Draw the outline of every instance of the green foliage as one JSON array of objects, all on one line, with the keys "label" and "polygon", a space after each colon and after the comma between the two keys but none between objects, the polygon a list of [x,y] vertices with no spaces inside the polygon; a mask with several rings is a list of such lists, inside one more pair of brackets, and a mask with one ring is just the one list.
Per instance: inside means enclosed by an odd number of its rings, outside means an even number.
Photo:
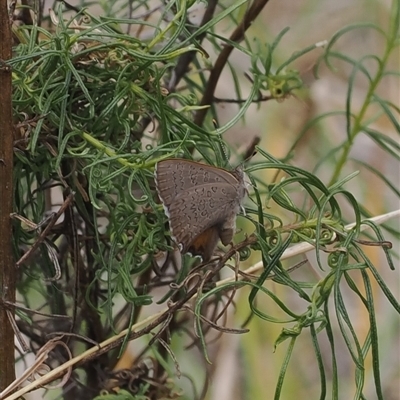
[{"label": "green foliage", "polygon": [[[287,29],[283,30],[272,43],[239,44],[216,33],[216,25],[240,13],[246,2],[242,0],[223,9],[198,30],[187,21],[187,2],[172,1],[162,11],[158,22],[117,17],[112,2],[103,2],[104,16],[96,17],[84,9],[67,19],[61,6],[52,17],[57,26],[47,29],[38,25],[24,25],[14,30],[18,41],[13,59],[14,115],[19,128],[15,146],[15,211],[21,218],[15,220],[14,241],[17,261],[40,237],[38,249],[23,267],[18,290],[26,305],[44,304],[47,313],[70,316],[63,331],[76,333],[98,343],[123,329],[133,327],[152,311],[154,301],[170,305],[157,324],[142,332],[155,334],[149,345],[157,354],[153,360],[166,375],[152,376],[148,370],[138,377],[135,394],[129,384],[117,394],[103,394],[94,399],[135,399],[156,398],[157,384],[166,385],[171,389],[163,398],[178,398],[171,382],[178,364],[169,345],[169,334],[184,334],[190,328],[179,310],[191,311],[195,318],[196,345],[202,348],[206,360],[210,327],[230,333],[244,333],[247,329],[229,329],[217,324],[220,315],[209,310],[223,310],[233,292],[249,288],[248,303],[251,317],[285,325],[275,345],[288,344],[273,397],[281,398],[285,377],[299,336],[309,332],[320,378],[320,399],[339,399],[338,357],[335,351],[336,341],[332,324],[337,322],[355,371],[355,399],[364,398],[366,358],[372,354],[372,365],[377,399],[384,399],[380,374],[379,337],[372,284],[377,284],[393,308],[399,313],[400,306],[360,241],[363,228],[368,226],[370,243],[382,246],[388,267],[393,268],[392,253],[379,225],[362,219],[370,213],[345,186],[356,174],[344,175],[356,137],[362,134],[369,136],[389,157],[399,160],[399,143],[372,127],[384,113],[398,136],[400,128],[396,116],[400,108],[377,94],[377,87],[385,76],[399,74],[386,68],[388,59],[398,46],[399,30],[398,3],[393,1],[393,18],[386,32],[372,24],[349,26],[336,33],[326,45],[316,68],[317,72],[325,64],[335,72],[335,59],[351,65],[345,109],[338,112],[330,111],[308,122],[299,134],[287,156],[279,160],[259,146],[257,158],[248,162],[245,169],[252,183],[246,210],[248,236],[209,268],[198,269],[193,258],[184,255],[180,271],[171,258],[159,261],[175,248],[165,227],[167,220],[155,195],[152,169],[159,160],[171,157],[191,158],[219,166],[226,164],[224,148],[231,150],[222,135],[247,114],[252,103],[260,103],[263,96],[283,100],[302,87],[301,75],[289,65],[321,45],[312,45],[277,64],[275,54]],[[193,122],[195,114],[204,108],[199,101],[210,76],[204,70],[206,53],[200,42],[204,33],[217,52],[222,50],[220,39],[251,59],[251,91],[242,102],[242,80],[230,66],[239,108],[236,116],[216,129],[210,118],[198,125]],[[309,128],[334,114],[345,116],[347,137],[338,147],[328,149],[312,173],[297,167],[290,160],[298,144]],[[381,54],[355,59],[335,48],[337,41],[359,28],[374,30],[385,37],[386,46]],[[322,279],[298,280],[281,260],[286,250],[301,242],[314,246]],[[243,262],[251,256],[262,260],[262,271],[256,278],[219,283],[221,267],[227,266],[237,252]],[[365,308],[370,320],[366,338],[359,337],[343,295],[344,287],[352,292]],[[43,237],[53,204],[49,199],[50,188],[66,206],[63,218]],[[301,311],[295,310],[268,287],[268,279],[305,301],[306,305]],[[181,58],[196,52],[192,65],[195,70],[182,76],[185,85],[170,86]],[[359,73],[367,80],[367,93],[359,110],[353,109],[352,92]],[[111,372],[125,347],[119,341],[118,348],[104,358],[100,367]],[[142,40],[124,31],[140,26],[156,30],[150,39]],[[260,305],[266,296],[286,315],[281,318],[268,314]],[[328,161],[335,165],[327,184],[317,177],[317,172]],[[321,335],[329,341],[331,352],[330,368],[320,345]],[[276,170],[285,178],[268,183],[262,172]],[[396,186],[379,171],[367,165],[398,196]],[[343,209],[351,210],[355,224],[347,229]],[[371,117],[366,111],[373,105],[380,109]],[[37,326],[33,322],[25,332],[29,336]],[[210,115],[218,121],[215,107],[210,109]],[[147,348],[137,361],[149,357]],[[71,204],[65,203],[71,192],[74,196]],[[376,62],[377,68],[369,68],[370,59]],[[25,219],[33,222],[33,228],[23,223]],[[59,269],[62,278],[53,280]],[[269,213],[270,206],[280,213]],[[296,193],[304,194],[301,202]],[[28,322],[25,312],[19,311]]]}]

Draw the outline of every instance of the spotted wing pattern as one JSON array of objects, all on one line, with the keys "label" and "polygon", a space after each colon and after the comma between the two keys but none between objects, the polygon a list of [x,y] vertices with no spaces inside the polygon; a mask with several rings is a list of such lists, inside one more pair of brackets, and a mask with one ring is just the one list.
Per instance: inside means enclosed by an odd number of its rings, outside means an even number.
[{"label": "spotted wing pattern", "polygon": [[158,162],[155,169],[155,180],[158,193],[165,207],[169,207],[172,203],[177,195],[188,189],[210,183],[225,183],[237,186],[242,178],[243,173],[236,177],[235,172],[233,173],[224,169],[188,160],[178,159],[168,159]]},{"label": "spotted wing pattern", "polygon": [[155,172],[155,180],[158,194],[163,204],[165,212],[168,217],[172,236],[174,240],[178,245],[182,253],[190,252],[197,255],[201,255],[205,261],[212,256],[219,239],[225,244],[230,243],[234,234],[236,216],[239,212],[241,204],[246,192],[243,182],[243,170],[228,171],[224,169],[190,161],[178,159],[168,159],[158,163]]}]

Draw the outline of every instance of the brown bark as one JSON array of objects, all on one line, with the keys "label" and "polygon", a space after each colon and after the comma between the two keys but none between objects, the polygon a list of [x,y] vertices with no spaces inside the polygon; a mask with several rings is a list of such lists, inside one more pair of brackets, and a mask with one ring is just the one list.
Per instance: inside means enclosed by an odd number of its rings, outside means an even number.
[{"label": "brown bark", "polygon": [[0,390],[2,390],[12,382],[15,378],[14,341],[14,333],[8,317],[13,315],[15,311],[9,310],[8,314],[3,299],[15,303],[15,266],[12,251],[12,227],[10,215],[12,211],[13,185],[12,177],[13,171],[13,137],[11,67],[6,63],[12,56],[12,42],[10,21],[7,4],[7,0],[0,0]]}]

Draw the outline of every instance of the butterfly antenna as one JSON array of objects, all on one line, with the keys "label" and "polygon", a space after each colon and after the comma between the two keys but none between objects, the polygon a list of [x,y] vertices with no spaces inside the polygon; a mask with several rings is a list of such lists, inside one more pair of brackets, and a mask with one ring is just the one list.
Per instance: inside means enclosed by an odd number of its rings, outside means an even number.
[{"label": "butterfly antenna", "polygon": [[[229,157],[226,146],[222,139],[222,135],[220,134],[218,134],[218,141],[220,149],[221,154],[223,154],[225,161],[225,165],[228,165],[231,169],[232,167],[230,163],[229,158]],[[217,122],[214,118],[213,120],[213,124],[216,130],[218,130],[219,127]]]},{"label": "butterfly antenna", "polygon": [[257,153],[257,147],[261,140],[262,139],[258,136],[255,136],[251,142],[251,143],[247,145],[243,152],[242,151],[243,164],[245,164],[253,158]]}]

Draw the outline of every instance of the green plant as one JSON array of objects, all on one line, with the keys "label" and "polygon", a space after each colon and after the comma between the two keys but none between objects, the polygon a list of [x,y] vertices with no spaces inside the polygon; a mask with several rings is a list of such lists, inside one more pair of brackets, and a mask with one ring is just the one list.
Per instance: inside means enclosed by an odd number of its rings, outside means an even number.
[{"label": "green plant", "polygon": [[[202,349],[202,360],[215,362],[208,349],[214,332],[245,334],[253,319],[285,324],[275,343],[278,348],[287,345],[272,398],[282,398],[283,387],[295,346],[302,333],[309,331],[319,383],[319,398],[340,398],[340,362],[335,351],[338,340],[343,341],[354,371],[354,399],[365,399],[366,361],[371,356],[376,398],[384,399],[373,284],[377,286],[398,314],[400,305],[364,247],[381,246],[388,267],[394,268],[390,246],[378,224],[362,218],[373,216],[346,185],[357,175],[346,170],[356,138],[364,133],[397,162],[399,157],[397,141],[372,128],[377,119],[385,115],[398,136],[400,129],[395,117],[399,107],[378,95],[376,89],[385,76],[397,74],[387,69],[389,57],[397,49],[399,37],[398,3],[394,0],[390,25],[386,31],[370,24],[364,26],[383,34],[386,46],[382,54],[355,59],[334,49],[338,39],[363,25],[344,27],[326,43],[316,69],[340,60],[351,65],[345,110],[334,113],[345,117],[347,137],[336,146],[327,146],[312,173],[296,165],[293,158],[306,133],[332,115],[331,111],[308,121],[285,156],[277,158],[249,139],[241,153],[224,141],[224,134],[248,114],[252,104],[285,99],[304,90],[300,75],[290,64],[323,45],[312,45],[278,63],[276,55],[287,28],[269,44],[241,39],[267,1],[242,1],[213,10],[214,1],[208,3],[209,17],[199,28],[190,24],[187,10],[194,2],[174,1],[137,19],[122,17],[106,1],[103,16],[97,17],[84,8],[68,18],[60,5],[48,17],[38,14],[42,24],[25,24],[13,30],[18,43],[12,61],[14,119],[18,129],[14,147],[14,253],[19,268],[18,293],[25,308],[16,306],[18,330],[28,337],[31,352],[41,348],[57,368],[29,385],[33,388],[52,381],[67,369],[68,361],[79,369],[70,371],[62,388],[64,398],[75,396],[100,399],[195,398],[172,377],[187,374],[180,365],[185,358],[184,347]],[[239,223],[246,235],[209,265],[198,266],[199,261],[185,255],[179,268],[171,255],[174,247],[169,237],[166,218],[154,192],[153,169],[158,160],[171,157],[196,158],[217,166],[226,166],[225,148],[243,161],[256,148],[259,153],[245,165],[252,184],[244,218]],[[321,276],[297,276],[295,271],[306,261],[290,257],[290,252],[305,244],[314,249]],[[240,328],[227,327],[222,321],[232,311],[234,296],[244,293],[249,305]],[[240,52],[251,64],[247,74],[251,85],[248,96],[242,96],[244,81],[227,61],[232,50]],[[236,99],[215,99],[214,92],[222,70],[228,65],[236,94]],[[347,301],[348,292],[364,307],[369,323],[365,337],[360,336]],[[356,110],[351,100],[359,73],[367,79],[367,92],[361,107]],[[232,101],[239,110],[227,123],[220,124],[215,104]],[[135,345],[135,360],[122,371],[116,366],[131,340]],[[273,291],[273,287],[282,287],[303,303],[292,306]],[[398,189],[377,168],[367,166],[398,196]],[[317,174],[326,164],[335,166],[325,185]],[[216,32],[217,23],[226,24],[234,31],[228,39]],[[215,64],[208,66],[204,41],[217,54]],[[225,282],[220,274],[230,267],[235,273]],[[265,309],[262,302],[268,298],[278,316]],[[383,227],[397,240],[399,232],[389,224]],[[321,349],[321,340],[327,342],[331,358],[329,370],[327,352]],[[195,391],[207,386],[190,376]],[[367,63],[371,58],[379,66],[374,72]],[[275,177],[269,182],[264,173],[273,169]],[[139,33],[147,29],[152,33],[145,41]],[[162,303],[164,308],[157,312],[153,304]],[[369,108],[376,105],[378,110],[368,115]],[[147,7],[147,2],[138,2],[135,6]],[[54,25],[44,27],[50,17]]]}]

